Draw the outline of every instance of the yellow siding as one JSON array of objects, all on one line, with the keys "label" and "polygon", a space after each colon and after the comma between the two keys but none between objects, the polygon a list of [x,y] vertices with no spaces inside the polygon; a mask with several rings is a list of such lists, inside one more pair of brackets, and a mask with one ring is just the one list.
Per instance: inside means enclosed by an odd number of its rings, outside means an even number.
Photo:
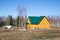
[{"label": "yellow siding", "polygon": [[28,29],[32,28],[33,29],[34,27],[34,30],[37,26],[38,25],[34,25],[30,24],[31,25],[27,25],[27,26]]},{"label": "yellow siding", "polygon": [[32,25],[29,20],[28,18],[28,22],[29,24],[27,26],[28,29],[33,28],[33,29],[37,28],[42,29],[50,29],[50,24],[48,20],[44,17],[44,18],[38,25],[36,24],[37,25]]},{"label": "yellow siding", "polygon": [[29,19],[28,17],[27,21],[30,25],[31,24]]},{"label": "yellow siding", "polygon": [[44,19],[39,23],[38,27],[41,29],[50,29],[50,24],[48,20],[44,17]]}]

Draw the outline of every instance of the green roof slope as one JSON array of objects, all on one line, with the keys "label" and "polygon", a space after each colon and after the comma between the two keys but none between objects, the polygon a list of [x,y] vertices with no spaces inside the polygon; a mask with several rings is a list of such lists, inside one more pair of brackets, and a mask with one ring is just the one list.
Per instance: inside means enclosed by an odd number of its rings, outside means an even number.
[{"label": "green roof slope", "polygon": [[31,24],[39,24],[45,16],[35,17],[37,16],[29,16],[29,21],[30,19]]}]

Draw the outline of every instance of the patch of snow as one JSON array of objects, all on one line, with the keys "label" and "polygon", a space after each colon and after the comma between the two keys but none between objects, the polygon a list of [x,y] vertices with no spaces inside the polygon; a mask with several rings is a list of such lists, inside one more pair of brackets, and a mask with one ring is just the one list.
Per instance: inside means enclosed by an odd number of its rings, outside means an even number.
[{"label": "patch of snow", "polygon": [[13,27],[11,25],[7,25],[3,27],[8,27],[6,28],[10,29]]}]

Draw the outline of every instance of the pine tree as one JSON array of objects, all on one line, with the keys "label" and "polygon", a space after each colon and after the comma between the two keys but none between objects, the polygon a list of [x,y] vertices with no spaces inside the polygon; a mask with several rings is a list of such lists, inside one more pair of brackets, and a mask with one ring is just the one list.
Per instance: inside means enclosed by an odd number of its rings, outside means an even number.
[{"label": "pine tree", "polygon": [[17,16],[17,21],[16,19],[17,23],[17,27],[19,27],[19,16]]}]

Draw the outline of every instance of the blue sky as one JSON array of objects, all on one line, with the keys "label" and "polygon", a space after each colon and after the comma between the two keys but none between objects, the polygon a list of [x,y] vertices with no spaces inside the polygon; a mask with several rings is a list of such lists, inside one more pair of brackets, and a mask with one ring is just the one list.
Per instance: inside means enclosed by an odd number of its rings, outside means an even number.
[{"label": "blue sky", "polygon": [[28,15],[26,16],[58,16],[59,15],[60,17],[60,0],[0,0],[0,16],[4,16],[13,15],[11,16],[16,17],[18,15],[17,8],[18,4],[22,5],[20,6],[25,6],[27,10],[26,14]]}]

